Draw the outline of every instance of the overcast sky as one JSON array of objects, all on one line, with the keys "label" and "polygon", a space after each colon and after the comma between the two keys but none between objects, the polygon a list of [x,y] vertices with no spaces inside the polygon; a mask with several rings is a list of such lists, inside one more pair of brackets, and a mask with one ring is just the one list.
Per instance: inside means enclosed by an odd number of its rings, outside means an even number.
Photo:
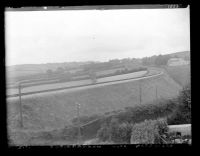
[{"label": "overcast sky", "polygon": [[6,23],[5,27],[6,31],[6,65],[25,64],[31,64],[78,61],[108,61],[109,59],[134,58],[138,58],[155,55],[190,50],[190,35],[189,8],[183,9],[153,9],[101,10],[84,10],[48,11],[12,12],[6,12]]}]

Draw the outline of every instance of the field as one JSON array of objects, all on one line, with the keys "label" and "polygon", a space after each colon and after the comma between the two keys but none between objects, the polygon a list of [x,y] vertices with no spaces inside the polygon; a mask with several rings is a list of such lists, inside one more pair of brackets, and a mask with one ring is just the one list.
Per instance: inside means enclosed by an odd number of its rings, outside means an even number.
[{"label": "field", "polygon": [[[76,103],[81,103],[80,114],[85,115],[99,114],[111,111],[118,110],[125,107],[131,106],[135,106],[139,104],[139,81],[129,81],[131,82],[122,83],[94,88],[87,89],[81,90],[74,92],[70,92],[54,93],[45,95],[33,95],[30,97],[22,97],[23,111],[24,126],[28,129],[39,129],[60,128],[65,126],[70,123],[70,120],[76,116]],[[161,77],[143,80],[141,84],[142,92],[142,103],[146,103],[155,100],[156,96],[156,86],[157,88],[157,98],[171,98],[177,95],[181,87],[176,83],[172,79],[166,75],[161,76]],[[8,113],[8,124],[10,128],[14,129],[19,126],[19,102],[17,98],[12,99],[7,99]]]},{"label": "field", "polygon": [[[73,81],[62,83],[47,84],[36,86],[27,87],[22,90],[22,93],[30,92],[34,92],[36,91],[52,89],[64,87],[71,87],[83,85],[87,85],[92,84],[92,81],[90,79],[86,79],[86,80]],[[120,75],[107,77],[97,79],[97,83],[101,83],[109,81],[114,81],[124,79],[128,79],[133,78],[140,77],[147,73],[147,71],[138,71],[140,72],[135,72],[133,73]],[[11,88],[6,90],[8,95],[16,94],[18,93],[18,89],[16,88]]]},{"label": "field", "polygon": [[167,72],[176,82],[182,86],[185,86],[189,81],[190,83],[190,65],[183,65],[181,66],[169,66],[165,67],[165,68]]}]

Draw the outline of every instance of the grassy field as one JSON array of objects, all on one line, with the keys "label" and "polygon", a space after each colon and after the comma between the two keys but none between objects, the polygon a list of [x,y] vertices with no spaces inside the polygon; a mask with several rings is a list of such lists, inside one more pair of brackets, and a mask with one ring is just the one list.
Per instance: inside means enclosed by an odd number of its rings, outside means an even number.
[{"label": "grassy field", "polygon": [[[61,83],[47,84],[36,86],[31,86],[23,89],[22,92],[23,93],[36,91],[52,89],[57,88],[67,87],[71,87],[83,85],[87,85],[92,84],[92,81],[90,79],[86,79],[86,80],[73,81]],[[138,71],[140,72],[136,72],[127,74],[113,76],[101,78],[97,79],[97,83],[101,83],[109,81],[114,81],[123,79],[127,79],[134,78],[142,76],[147,72],[145,71]],[[18,88],[11,88],[6,90],[8,95],[17,94],[18,92]]]},{"label": "grassy field", "polygon": [[167,72],[176,82],[182,86],[185,86],[189,81],[190,83],[190,65],[183,65],[181,66],[169,66],[165,67],[165,68]]},{"label": "grassy field", "polygon": [[[120,109],[129,106],[134,106],[139,104],[139,82],[137,81],[130,82],[88,89],[72,92],[54,93],[46,95],[34,95],[28,98],[22,98],[23,110],[24,126],[29,129],[34,129],[55,128],[62,127],[68,124],[70,120],[76,116],[76,104],[77,102],[81,104],[80,115],[89,115],[107,112]],[[181,87],[166,75],[159,78],[154,78],[142,81],[142,103],[149,102],[155,100],[156,96],[156,85],[157,87],[157,98],[169,98],[173,97],[177,95]],[[8,113],[8,125],[14,129],[18,127],[19,121],[19,103],[18,99],[7,99]]]}]

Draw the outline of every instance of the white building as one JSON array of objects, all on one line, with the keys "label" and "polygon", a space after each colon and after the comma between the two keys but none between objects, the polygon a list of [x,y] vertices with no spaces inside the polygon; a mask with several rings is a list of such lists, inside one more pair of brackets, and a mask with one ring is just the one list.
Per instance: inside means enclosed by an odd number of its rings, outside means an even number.
[{"label": "white building", "polygon": [[167,64],[169,65],[167,66],[174,66],[185,65],[189,64],[189,61],[187,61],[181,58],[172,58],[170,59],[169,59]]}]

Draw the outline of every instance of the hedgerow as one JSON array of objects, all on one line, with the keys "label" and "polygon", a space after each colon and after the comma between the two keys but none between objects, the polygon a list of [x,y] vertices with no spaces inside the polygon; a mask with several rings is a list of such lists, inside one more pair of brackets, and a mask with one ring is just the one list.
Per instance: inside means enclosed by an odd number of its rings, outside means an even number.
[{"label": "hedgerow", "polygon": [[164,143],[164,139],[162,139],[163,136],[167,134],[168,129],[167,127],[167,123],[164,119],[162,119],[157,120],[146,120],[143,122],[135,124],[132,129],[131,139],[131,143],[134,144],[160,144]]},{"label": "hedgerow", "polygon": [[177,99],[178,103],[178,107],[177,108],[171,116],[169,116],[167,120],[168,124],[190,124],[191,122],[191,88],[189,83],[188,85],[186,85],[180,93],[180,94]]},{"label": "hedgerow", "polygon": [[111,122],[108,124],[109,123],[104,123],[97,133],[97,138],[98,136],[99,140],[104,142],[106,141],[118,143],[130,143],[130,139],[131,135],[132,124],[126,123],[122,123],[120,124],[118,120],[116,118],[112,118]]}]

